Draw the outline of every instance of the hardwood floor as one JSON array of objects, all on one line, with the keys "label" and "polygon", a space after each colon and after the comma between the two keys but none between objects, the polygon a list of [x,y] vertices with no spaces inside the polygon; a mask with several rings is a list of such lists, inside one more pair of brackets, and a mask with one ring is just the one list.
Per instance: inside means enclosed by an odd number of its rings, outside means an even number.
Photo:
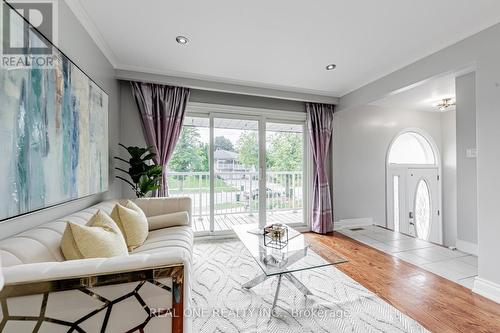
[{"label": "hardwood floor", "polygon": [[336,266],[340,270],[395,307],[420,323],[430,331],[439,333],[456,332],[468,333],[477,332],[489,332],[496,333],[500,332],[500,305],[473,293],[471,290],[397,258],[367,246],[339,233],[335,233],[323,236],[307,232],[306,237],[310,242],[315,252],[319,254],[327,260],[332,255],[332,251],[346,258],[350,262]]}]

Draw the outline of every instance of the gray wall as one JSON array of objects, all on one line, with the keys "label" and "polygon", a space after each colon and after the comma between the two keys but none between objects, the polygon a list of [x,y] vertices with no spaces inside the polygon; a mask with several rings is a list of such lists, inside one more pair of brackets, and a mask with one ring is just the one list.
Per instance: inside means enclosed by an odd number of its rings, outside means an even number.
[{"label": "gray wall", "polygon": [[477,203],[479,276],[476,280],[474,291],[500,302],[500,265],[498,265],[498,253],[500,253],[500,217],[498,213],[500,198],[500,149],[498,148],[500,140],[500,42],[500,23],[388,75],[342,97],[340,101],[339,109],[348,109],[375,101],[386,95],[403,87],[407,87],[426,79],[445,73],[455,72],[461,69],[473,67],[476,71],[476,136],[478,152],[477,163]]},{"label": "gray wall", "polygon": [[[131,92],[130,82],[120,81],[120,124],[121,130],[120,142],[126,146],[137,146],[146,147],[147,145],[143,134],[142,127],[138,110]],[[136,196],[128,184],[120,181],[123,197],[132,198]],[[120,147],[120,157],[127,159],[129,157],[124,149]]]},{"label": "gray wall", "polygon": [[333,165],[334,210],[335,220],[371,217],[376,224],[386,226],[386,197],[385,193],[386,181],[386,156],[391,141],[403,130],[409,128],[418,128],[428,133],[433,139],[440,150],[441,144],[441,114],[434,112],[422,112],[367,105],[335,113],[333,141]]},{"label": "gray wall", "polygon": [[334,208],[335,220],[371,217],[376,224],[386,226],[386,158],[388,149],[391,142],[402,130],[409,128],[418,128],[431,136],[439,150],[441,158],[442,184],[442,217],[444,246],[455,246],[457,224],[456,163],[455,110],[442,113],[404,110],[385,107],[369,105],[339,112],[335,114],[334,135],[334,151],[333,155],[334,165]]},{"label": "gray wall", "polygon": [[442,168],[442,210],[443,232],[443,243],[447,246],[456,246],[457,230],[457,178],[456,137],[456,110],[441,113],[441,130],[442,146],[441,150]]},{"label": "gray wall", "polygon": [[477,225],[477,179],[476,158],[466,157],[466,150],[476,148],[476,114],[475,73],[472,73],[456,78],[456,109],[457,117],[456,121],[457,129],[457,177],[458,213],[457,236],[458,240],[470,243],[477,244],[477,234],[478,230]]},{"label": "gray wall", "polygon": [[281,99],[235,94],[193,89],[190,98],[190,102],[197,102],[246,107],[250,107],[266,109],[305,112],[305,103],[296,101]]},{"label": "gray wall", "polygon": [[0,224],[0,238],[4,238],[34,226],[66,215],[89,206],[104,199],[117,197],[121,194],[120,187],[114,179],[112,156],[115,155],[120,130],[119,123],[119,89],[118,82],[114,77],[114,69],[101,52],[64,1],[59,1],[58,13],[59,18],[58,23],[59,40],[58,47],[74,62],[106,91],[109,96],[109,129],[110,159],[110,183],[108,192],[80,199],[32,214],[8,220]]}]

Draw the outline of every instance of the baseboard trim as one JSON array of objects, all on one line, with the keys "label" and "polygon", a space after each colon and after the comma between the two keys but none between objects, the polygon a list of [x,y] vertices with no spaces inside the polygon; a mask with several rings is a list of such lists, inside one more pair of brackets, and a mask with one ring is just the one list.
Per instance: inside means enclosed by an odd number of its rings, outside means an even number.
[{"label": "baseboard trim", "polygon": [[474,282],[474,286],[472,291],[475,293],[485,297],[495,302],[500,304],[500,285],[490,281],[483,279],[479,277],[476,277]]},{"label": "baseboard trim", "polygon": [[369,217],[367,218],[362,218],[344,219],[337,221],[334,222],[334,230],[336,231],[340,230],[353,228],[366,226],[373,225],[373,218]]},{"label": "baseboard trim", "polygon": [[478,245],[474,243],[469,242],[458,239],[456,241],[456,245],[457,249],[463,252],[474,255],[478,256]]}]

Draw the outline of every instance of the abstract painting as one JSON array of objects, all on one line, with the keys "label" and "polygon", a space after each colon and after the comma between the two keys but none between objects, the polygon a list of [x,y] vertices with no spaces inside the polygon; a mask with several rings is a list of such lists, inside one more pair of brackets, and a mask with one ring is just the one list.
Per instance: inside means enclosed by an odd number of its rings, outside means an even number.
[{"label": "abstract painting", "polygon": [[52,56],[53,62],[52,66],[44,68],[0,68],[0,220],[2,220],[107,190],[108,186],[108,95],[60,51],[54,47]]}]

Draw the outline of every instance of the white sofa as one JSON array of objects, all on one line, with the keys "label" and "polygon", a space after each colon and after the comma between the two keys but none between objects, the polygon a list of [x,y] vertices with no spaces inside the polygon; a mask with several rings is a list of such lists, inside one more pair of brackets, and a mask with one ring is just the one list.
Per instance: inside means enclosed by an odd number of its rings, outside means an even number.
[{"label": "white sofa", "polygon": [[60,242],[67,221],[85,224],[99,208],[109,214],[117,201],[106,201],[61,219],[47,223],[9,238],[0,241],[0,253],[5,285],[1,293],[0,332],[45,332],[49,333],[66,332],[190,332],[189,318],[183,315],[189,304],[193,233],[191,226],[191,198],[151,198],[134,200],[148,217],[187,210],[189,218],[188,225],[172,226],[150,231],[148,237],[143,245],[131,252],[129,256],[65,261],[60,248]]}]

